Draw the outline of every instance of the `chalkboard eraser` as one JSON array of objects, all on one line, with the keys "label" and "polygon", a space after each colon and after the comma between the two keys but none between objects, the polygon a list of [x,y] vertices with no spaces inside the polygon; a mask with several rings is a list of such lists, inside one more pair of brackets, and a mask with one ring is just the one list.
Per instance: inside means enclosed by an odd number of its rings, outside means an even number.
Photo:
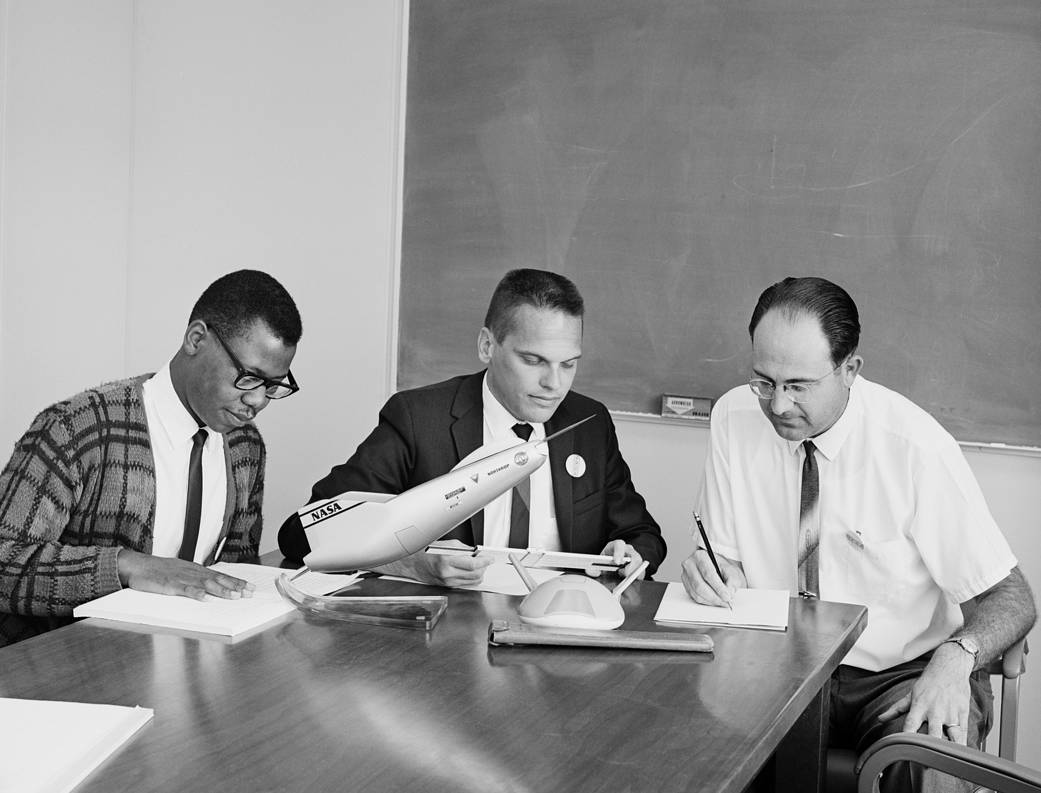
[{"label": "chalkboard eraser", "polygon": [[713,401],[709,398],[667,394],[662,394],[661,413],[662,417],[688,420],[705,421],[709,420]]}]

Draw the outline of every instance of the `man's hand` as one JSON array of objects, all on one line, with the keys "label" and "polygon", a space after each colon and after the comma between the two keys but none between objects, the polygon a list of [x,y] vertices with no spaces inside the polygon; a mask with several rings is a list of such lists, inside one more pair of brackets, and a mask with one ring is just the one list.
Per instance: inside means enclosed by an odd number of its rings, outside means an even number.
[{"label": "man's hand", "polygon": [[[621,540],[615,540],[608,543],[601,552],[601,556],[611,556],[615,565],[621,566],[624,559],[629,556],[630,560],[619,572],[621,576],[626,577],[638,568],[643,562],[641,555],[630,545]],[[596,567],[591,567],[585,570],[586,574],[595,577],[599,576],[601,569]],[[645,578],[645,571],[638,576],[638,580]]]},{"label": "man's hand", "polygon": [[953,643],[944,643],[935,650],[932,658],[910,692],[878,716],[880,721],[889,721],[904,715],[902,730],[906,732],[918,732],[924,723],[928,725],[928,734],[937,737],[946,737],[953,742],[965,745],[967,741],[967,727],[970,711],[970,692],[969,679],[973,664],[972,656]]},{"label": "man's hand", "polygon": [[[420,582],[450,587],[457,587],[478,584],[483,580],[484,571],[492,562],[491,557],[460,554],[439,554],[420,552],[390,563],[372,568],[378,572],[410,578]],[[460,542],[454,541],[461,548],[468,547]]]},{"label": "man's hand", "polygon": [[255,586],[241,579],[211,570],[201,565],[176,558],[158,557],[123,548],[118,554],[117,561],[119,579],[123,586],[137,590],[169,595],[176,595],[202,600],[208,595],[229,599],[251,597]]},{"label": "man's hand", "polygon": [[716,558],[724,577],[722,581],[716,573],[707,552],[704,548],[699,548],[681,564],[682,578],[685,589],[692,599],[699,603],[715,606],[729,606],[736,589],[748,587],[741,564],[716,553]]}]

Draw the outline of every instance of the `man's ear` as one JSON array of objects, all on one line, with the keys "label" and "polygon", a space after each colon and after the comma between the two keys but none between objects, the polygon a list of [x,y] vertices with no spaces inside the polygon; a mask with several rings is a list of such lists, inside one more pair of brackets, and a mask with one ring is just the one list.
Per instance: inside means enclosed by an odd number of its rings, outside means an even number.
[{"label": "man's ear", "polygon": [[183,339],[181,349],[184,354],[188,356],[195,356],[201,349],[201,343],[207,334],[207,326],[204,320],[199,319],[191,321],[186,329]]},{"label": "man's ear", "polygon": [[481,361],[486,364],[490,362],[496,342],[492,333],[487,327],[482,327],[478,336],[478,356]]},{"label": "man's ear", "polygon": [[859,373],[863,365],[863,358],[856,354],[850,356],[843,366],[841,373],[843,381],[847,388],[852,386],[852,384]]}]

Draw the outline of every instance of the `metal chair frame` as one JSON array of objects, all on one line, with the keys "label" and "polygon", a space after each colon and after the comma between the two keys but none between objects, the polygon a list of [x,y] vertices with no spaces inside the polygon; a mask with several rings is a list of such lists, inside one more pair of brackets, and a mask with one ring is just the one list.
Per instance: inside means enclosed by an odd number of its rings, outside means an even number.
[{"label": "metal chair frame", "polygon": [[857,765],[858,793],[878,793],[879,776],[893,762],[908,761],[920,764],[1002,793],[1041,793],[1041,772],[991,754],[932,736],[916,733],[902,733],[887,736],[876,742],[864,752]]},{"label": "metal chair frame", "polygon": [[[1025,637],[1009,647],[1002,656],[989,664],[986,669],[991,676],[1001,676],[1000,712],[998,750],[998,757],[1009,762],[1015,762],[1017,744],[1020,677],[1025,671],[1025,655],[1030,651]],[[826,781],[834,782],[836,778],[843,779],[837,792],[854,789],[857,768],[862,764],[863,758],[858,761],[852,749],[828,749]]]}]

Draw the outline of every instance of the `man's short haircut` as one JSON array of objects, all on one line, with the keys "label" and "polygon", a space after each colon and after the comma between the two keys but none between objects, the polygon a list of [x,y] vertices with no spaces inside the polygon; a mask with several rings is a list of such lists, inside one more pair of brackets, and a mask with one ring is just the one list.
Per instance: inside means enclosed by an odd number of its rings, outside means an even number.
[{"label": "man's short haircut", "polygon": [[857,349],[860,336],[860,324],[857,306],[849,294],[839,286],[823,278],[817,277],[788,277],[764,290],[753,312],[749,326],[749,333],[751,337],[762,318],[771,308],[782,311],[785,317],[792,320],[804,314],[816,318],[829,344],[833,366],[837,366]]},{"label": "man's short haircut", "polygon": [[189,321],[202,320],[216,329],[222,338],[228,339],[245,334],[256,319],[260,320],[286,345],[296,346],[302,334],[301,318],[293,299],[278,281],[264,272],[244,269],[227,274],[210,284],[202,294],[191,311]]},{"label": "man's short haircut", "polygon": [[490,301],[484,324],[492,333],[496,341],[501,343],[515,328],[515,309],[522,305],[529,305],[537,309],[552,309],[580,319],[584,317],[584,301],[576,286],[568,278],[553,272],[526,268],[512,270],[506,273],[497,286]]}]

